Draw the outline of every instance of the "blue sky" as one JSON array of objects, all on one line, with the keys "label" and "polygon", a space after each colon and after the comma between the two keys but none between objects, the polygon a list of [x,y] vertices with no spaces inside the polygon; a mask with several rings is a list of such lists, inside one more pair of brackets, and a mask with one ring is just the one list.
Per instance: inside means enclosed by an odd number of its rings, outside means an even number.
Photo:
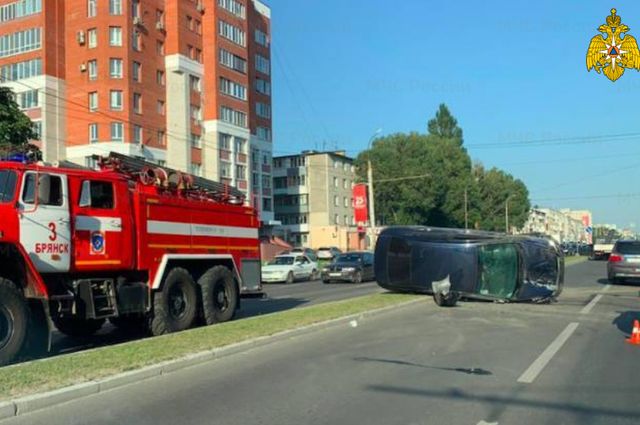
[{"label": "blue sky", "polygon": [[[626,228],[639,223],[640,196],[616,196],[640,193],[640,73],[629,69],[615,84],[585,67],[585,57],[589,42],[614,6],[625,24],[631,28],[630,33],[640,39],[640,3],[636,1],[534,1],[439,2],[420,0],[389,1],[377,0],[270,0],[273,24],[272,51],[274,127],[274,155],[293,153],[305,149],[345,149],[352,157],[365,148],[375,129],[382,128],[385,134],[414,131],[426,132],[426,124],[442,101],[448,105],[464,130],[465,144],[474,160],[504,169],[527,183],[533,204],[556,208],[591,209],[596,223],[615,223]],[[525,143],[513,148],[513,142],[555,139],[562,141],[533,146]]]}]

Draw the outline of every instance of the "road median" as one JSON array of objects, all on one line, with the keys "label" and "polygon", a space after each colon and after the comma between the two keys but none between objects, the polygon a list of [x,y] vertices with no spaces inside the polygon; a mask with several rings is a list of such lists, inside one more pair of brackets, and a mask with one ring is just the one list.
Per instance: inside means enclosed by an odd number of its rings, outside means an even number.
[{"label": "road median", "polygon": [[16,398],[35,394],[39,397],[42,392],[55,392],[60,400],[60,390],[74,387],[95,383],[104,390],[199,363],[224,355],[228,355],[274,339],[279,336],[287,338],[351,316],[384,310],[419,300],[420,296],[399,294],[382,293],[341,301],[328,303],[234,321],[213,326],[197,328],[179,333],[129,342],[0,368],[0,406],[13,402],[17,414],[27,413],[29,404],[40,408],[44,403],[35,403],[28,397]]}]

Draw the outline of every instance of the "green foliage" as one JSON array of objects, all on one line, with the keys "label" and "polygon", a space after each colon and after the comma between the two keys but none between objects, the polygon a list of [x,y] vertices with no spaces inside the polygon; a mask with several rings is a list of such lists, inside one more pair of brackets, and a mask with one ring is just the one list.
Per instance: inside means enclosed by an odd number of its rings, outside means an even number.
[{"label": "green foliage", "polygon": [[465,224],[465,191],[467,196],[469,227],[485,230],[505,231],[505,205],[508,198],[510,226],[523,227],[530,208],[527,189],[523,182],[500,170],[492,169],[487,171],[480,165],[473,165],[470,157],[462,145],[462,130],[457,127],[457,122],[445,105],[441,105],[435,119],[429,121],[429,134],[410,133],[406,134],[398,133],[375,140],[370,150],[362,152],[356,159],[357,172],[361,181],[366,181],[368,159],[372,160],[376,208],[376,222],[385,225],[423,225],[464,228]]},{"label": "green foliage", "polygon": [[457,125],[457,121],[451,113],[445,104],[440,104],[439,108],[434,118],[428,121],[428,132],[429,134],[443,138],[455,140],[461,145],[463,144],[463,130]]},{"label": "green foliage", "polygon": [[18,151],[23,152],[32,151],[33,149],[29,142],[37,138],[37,135],[34,130],[31,120],[20,109],[14,98],[12,91],[8,88],[4,87],[0,87],[0,151]]}]

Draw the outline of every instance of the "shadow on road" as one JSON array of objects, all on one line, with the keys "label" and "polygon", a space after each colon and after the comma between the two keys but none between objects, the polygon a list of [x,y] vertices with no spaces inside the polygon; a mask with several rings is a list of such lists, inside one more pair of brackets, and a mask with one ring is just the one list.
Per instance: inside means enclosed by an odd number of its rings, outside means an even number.
[{"label": "shadow on road", "polygon": [[480,375],[484,376],[493,375],[491,371],[486,370],[479,368],[463,368],[441,367],[434,366],[421,364],[402,360],[388,359],[375,358],[365,357],[357,357],[352,360],[364,362],[376,362],[399,365],[417,367],[421,368],[456,372],[463,373],[471,375]]},{"label": "shadow on road", "polygon": [[507,405],[511,408],[516,407],[522,407],[534,409],[547,409],[557,411],[564,411],[591,418],[604,416],[614,418],[636,418],[640,417],[640,408],[622,410],[577,404],[572,404],[561,401],[556,402],[540,400],[528,400],[510,396],[486,395],[488,394],[477,395],[458,388],[451,388],[447,390],[437,390],[412,388],[386,385],[369,385],[365,389],[375,392],[394,394],[435,399],[442,399],[453,400],[462,402],[498,404]]},{"label": "shadow on road", "polygon": [[630,335],[633,327],[634,320],[640,320],[640,311],[626,311],[624,312],[618,312],[619,314],[612,322],[621,332],[627,335]]}]

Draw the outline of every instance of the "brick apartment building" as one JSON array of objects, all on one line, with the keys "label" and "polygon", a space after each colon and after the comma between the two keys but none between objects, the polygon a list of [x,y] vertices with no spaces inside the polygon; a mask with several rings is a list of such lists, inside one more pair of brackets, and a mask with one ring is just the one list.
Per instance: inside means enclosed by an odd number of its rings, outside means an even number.
[{"label": "brick apartment building", "polygon": [[270,8],[256,0],[0,0],[0,84],[13,89],[22,108],[34,122],[40,135],[40,145],[46,162],[65,159],[92,166],[91,155],[114,151],[135,156],[233,185],[246,192],[249,199],[256,201],[264,221],[273,220],[271,177],[272,140],[270,57]]}]

